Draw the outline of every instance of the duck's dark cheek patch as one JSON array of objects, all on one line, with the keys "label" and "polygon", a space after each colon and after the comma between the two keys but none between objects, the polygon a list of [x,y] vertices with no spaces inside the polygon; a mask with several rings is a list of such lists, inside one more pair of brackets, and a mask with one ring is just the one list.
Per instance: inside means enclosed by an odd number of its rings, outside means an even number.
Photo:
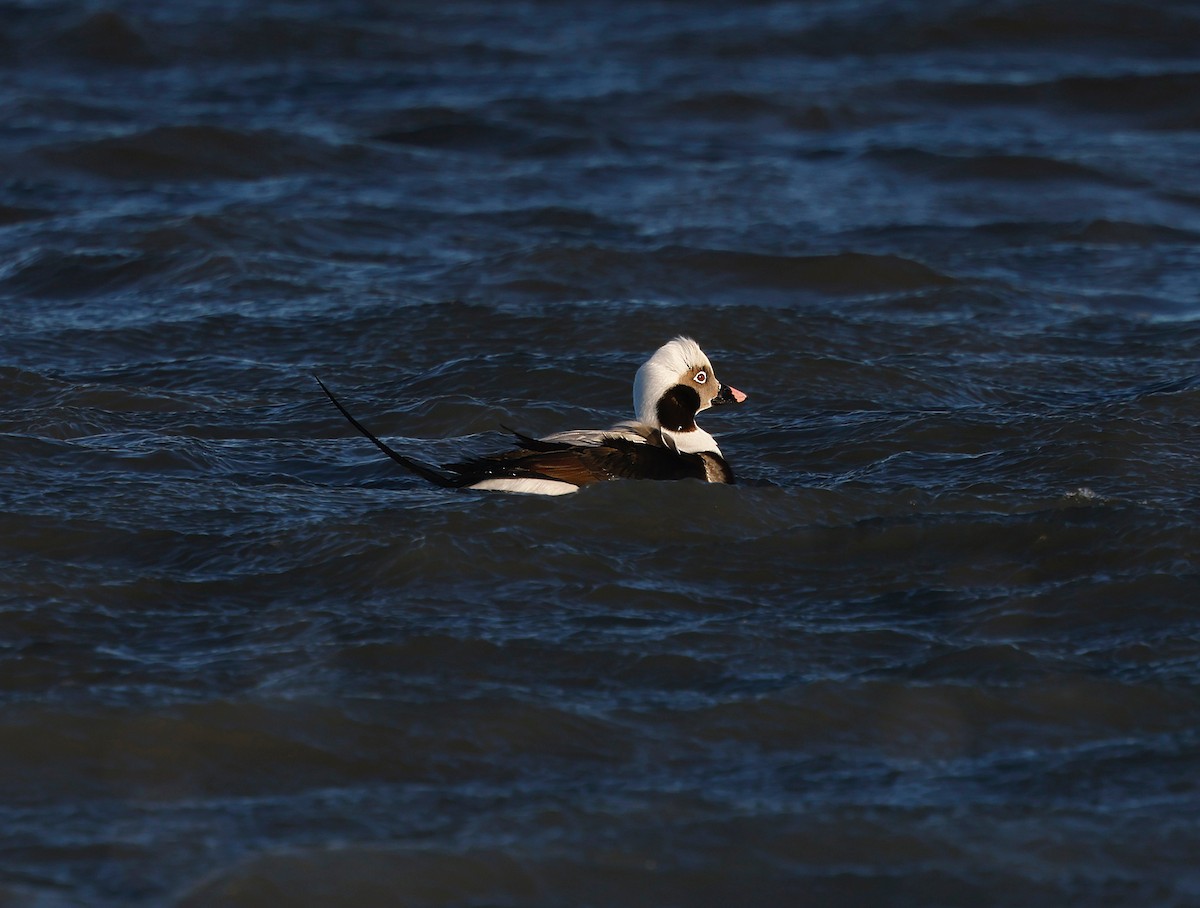
[{"label": "duck's dark cheek patch", "polygon": [[694,389],[685,385],[676,385],[663,394],[658,401],[656,410],[660,425],[672,431],[691,431],[696,429],[694,418],[700,407],[700,396]]}]

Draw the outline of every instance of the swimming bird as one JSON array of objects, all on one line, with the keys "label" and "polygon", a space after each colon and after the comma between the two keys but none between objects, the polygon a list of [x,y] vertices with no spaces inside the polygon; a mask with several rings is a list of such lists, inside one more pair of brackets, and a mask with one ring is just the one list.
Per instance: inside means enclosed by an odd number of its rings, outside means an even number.
[{"label": "swimming bird", "polygon": [[617,479],[674,480],[692,478],[715,483],[733,483],[734,475],[712,435],[695,425],[697,414],[715,405],[744,402],[746,394],[717,380],[710,361],[695,341],[682,335],[665,343],[637,370],[633,390],[635,420],[619,423],[608,430],[571,430],[536,438],[511,430],[517,444],[514,449],[436,468],[395,451],[354,418],[318,377],[319,386],[350,423],[392,459],[420,477],[441,486],[552,495],[568,494],[592,483]]}]

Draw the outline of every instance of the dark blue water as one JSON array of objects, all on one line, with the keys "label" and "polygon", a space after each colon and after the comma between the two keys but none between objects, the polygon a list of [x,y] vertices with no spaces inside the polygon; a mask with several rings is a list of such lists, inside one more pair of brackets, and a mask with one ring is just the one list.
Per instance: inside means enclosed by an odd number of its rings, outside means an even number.
[{"label": "dark blue water", "polygon": [[[688,3],[4,3],[0,21],[0,903],[27,906],[981,906],[1187,906],[1200,902],[1200,491],[1200,9],[1191,3],[870,2]],[[740,409],[705,414],[740,483],[607,483],[561,499],[445,492],[397,469],[340,418],[310,376],[319,373],[366,423],[402,451],[439,463],[505,447],[501,424],[538,434],[628,419],[633,371],[664,340],[684,332],[700,340],[721,378],[751,395]]]}]

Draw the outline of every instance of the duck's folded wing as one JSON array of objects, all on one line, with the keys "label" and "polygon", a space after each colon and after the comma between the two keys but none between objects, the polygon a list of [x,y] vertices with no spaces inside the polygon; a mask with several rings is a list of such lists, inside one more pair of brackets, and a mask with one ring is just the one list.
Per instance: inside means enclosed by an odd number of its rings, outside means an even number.
[{"label": "duck's folded wing", "polygon": [[519,436],[523,448],[472,461],[450,465],[449,469],[460,475],[469,484],[492,478],[528,478],[556,480],[580,486],[613,479],[637,479],[670,480],[689,478],[705,479],[707,474],[703,461],[695,455],[679,455],[660,447],[622,437],[609,436],[602,443],[591,445],[573,445],[563,442],[529,439],[530,445],[524,446],[526,437]]},{"label": "duck's folded wing", "polygon": [[603,470],[607,478],[620,479],[676,480],[691,478],[704,480],[707,474],[704,463],[700,457],[692,455],[680,455],[663,447],[648,443],[640,438],[635,441],[625,437],[612,436],[605,443],[593,449],[585,449],[597,468]]}]

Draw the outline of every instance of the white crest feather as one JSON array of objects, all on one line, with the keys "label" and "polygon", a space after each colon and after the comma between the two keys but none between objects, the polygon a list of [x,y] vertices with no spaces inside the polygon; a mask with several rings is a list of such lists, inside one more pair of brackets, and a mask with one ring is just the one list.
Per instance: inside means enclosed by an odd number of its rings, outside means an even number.
[{"label": "white crest feather", "polygon": [[711,367],[707,357],[697,343],[690,338],[679,336],[669,341],[658,349],[639,369],[635,377],[633,395],[635,412],[638,422],[658,428],[657,405],[663,394],[679,382],[683,374],[694,368],[702,367],[711,373]]}]

